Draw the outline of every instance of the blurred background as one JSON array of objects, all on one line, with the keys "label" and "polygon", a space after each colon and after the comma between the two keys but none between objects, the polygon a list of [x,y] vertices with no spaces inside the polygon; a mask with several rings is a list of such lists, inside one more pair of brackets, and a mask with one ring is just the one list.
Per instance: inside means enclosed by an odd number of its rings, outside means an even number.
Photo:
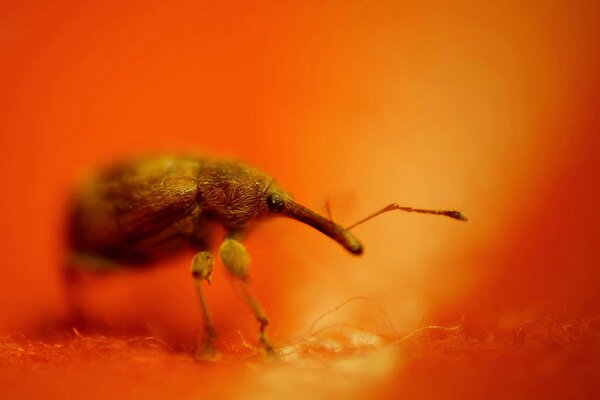
[{"label": "blurred background", "polygon": [[[278,344],[303,338],[320,315],[354,297],[364,297],[319,321],[315,329],[342,323],[386,335],[400,335],[429,324],[462,324],[474,335],[540,318],[596,318],[600,306],[599,169],[598,105],[600,54],[597,1],[498,2],[273,2],[193,2],[5,1],[0,4],[0,166],[1,206],[0,334],[39,337],[67,313],[59,268],[64,254],[63,222],[69,194],[86,172],[121,158],[142,154],[195,152],[210,157],[236,157],[269,172],[303,204],[323,214],[329,199],[335,220],[347,225],[392,202],[419,207],[460,209],[470,217],[468,224],[442,218],[390,212],[353,230],[367,249],[362,257],[353,257],[323,235],[291,220],[272,220],[256,227],[247,240],[254,288],[271,318],[270,334]],[[175,347],[190,348],[199,332],[199,309],[189,271],[189,254],[150,271],[121,274],[85,284],[83,301],[91,319],[120,331],[158,334]],[[230,288],[220,263],[208,295],[218,332],[226,343],[255,342],[256,323]]]}]

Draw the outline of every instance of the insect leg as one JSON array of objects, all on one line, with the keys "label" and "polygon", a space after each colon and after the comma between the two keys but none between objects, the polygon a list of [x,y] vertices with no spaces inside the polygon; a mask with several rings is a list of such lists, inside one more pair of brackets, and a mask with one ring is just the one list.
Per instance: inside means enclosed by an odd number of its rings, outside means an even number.
[{"label": "insect leg", "polygon": [[203,359],[211,359],[216,357],[216,351],[213,342],[216,337],[216,333],[213,326],[206,298],[202,284],[202,280],[206,280],[210,285],[213,268],[213,256],[208,252],[204,251],[197,254],[192,261],[191,272],[193,277],[194,277],[196,289],[199,299],[204,322],[204,326],[207,337],[204,343],[198,352],[198,356]]},{"label": "insect leg", "polygon": [[65,290],[66,303],[68,312],[68,323],[70,328],[83,328],[86,324],[83,299],[81,295],[80,287],[86,276],[102,274],[118,270],[121,266],[97,256],[79,253],[71,253],[65,259],[63,271],[63,278]]},{"label": "insect leg", "polygon": [[63,277],[65,288],[65,293],[68,316],[68,323],[72,329],[73,327],[81,329],[84,322],[84,313],[81,306],[81,300],[78,294],[79,284],[79,275],[75,268],[76,268],[68,259],[64,266],[63,273]]},{"label": "insect leg", "polygon": [[269,321],[264,308],[254,294],[249,285],[248,280],[248,267],[250,260],[249,255],[244,245],[234,236],[236,235],[227,235],[220,248],[220,256],[226,268],[235,279],[234,283],[243,300],[249,305],[260,325],[259,336],[259,340],[266,351],[270,353],[273,352],[273,348],[267,336],[265,331]]}]

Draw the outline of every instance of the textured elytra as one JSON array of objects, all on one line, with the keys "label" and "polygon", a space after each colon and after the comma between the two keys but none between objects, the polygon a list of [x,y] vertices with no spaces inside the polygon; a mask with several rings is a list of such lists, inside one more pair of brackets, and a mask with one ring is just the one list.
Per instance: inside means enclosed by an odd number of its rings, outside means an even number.
[{"label": "textured elytra", "polygon": [[117,262],[145,263],[174,253],[190,245],[195,248],[208,247],[215,222],[223,224],[228,231],[242,231],[249,221],[270,213],[266,200],[269,195],[275,192],[286,199],[292,199],[269,176],[256,169],[234,161],[211,161],[196,157],[147,157],[118,164],[89,178],[81,187],[74,197],[69,228],[69,233],[72,249],[75,253],[90,255]]},{"label": "textured elytra", "polygon": [[[70,227],[70,236],[73,248],[77,252],[94,254],[109,258],[136,258],[134,247],[148,238],[160,238],[163,243],[177,236],[174,232],[165,237],[165,231],[177,221],[185,222],[186,217],[192,214],[197,206],[197,178],[201,165],[197,160],[186,158],[148,158],[120,164],[89,178],[82,186],[74,198]],[[144,254],[138,254],[139,258],[143,258]]]}]

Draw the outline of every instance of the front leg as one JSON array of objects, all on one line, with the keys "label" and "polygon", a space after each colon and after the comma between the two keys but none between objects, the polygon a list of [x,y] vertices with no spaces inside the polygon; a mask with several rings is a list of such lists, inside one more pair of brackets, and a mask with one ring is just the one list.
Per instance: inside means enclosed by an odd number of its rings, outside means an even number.
[{"label": "front leg", "polygon": [[205,332],[207,336],[201,348],[198,350],[197,355],[200,359],[211,360],[217,358],[217,352],[214,346],[214,341],[216,337],[216,333],[213,326],[205,294],[202,285],[203,279],[210,285],[213,268],[213,256],[208,252],[204,251],[197,254],[192,261],[191,273],[194,279],[204,321]]},{"label": "front leg", "polygon": [[112,273],[123,269],[123,266],[97,256],[80,253],[72,253],[65,260],[63,271],[63,277],[65,289],[66,303],[68,310],[68,320],[69,328],[83,329],[86,324],[86,316],[84,310],[84,304],[80,286],[86,275],[92,276]]},{"label": "front leg", "polygon": [[244,245],[239,240],[241,235],[230,233],[225,238],[220,248],[220,255],[224,265],[230,273],[235,278],[236,287],[244,301],[249,305],[260,325],[259,335],[259,339],[265,350],[269,353],[273,353],[273,348],[267,336],[265,331],[269,321],[261,304],[253,293],[248,283],[248,268],[250,261],[250,256]]}]

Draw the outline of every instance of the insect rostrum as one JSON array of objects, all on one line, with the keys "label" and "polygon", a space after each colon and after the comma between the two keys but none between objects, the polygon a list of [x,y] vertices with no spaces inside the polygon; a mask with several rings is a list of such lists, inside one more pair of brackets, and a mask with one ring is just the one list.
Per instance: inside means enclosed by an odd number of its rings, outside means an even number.
[{"label": "insect rostrum", "polygon": [[[205,355],[212,352],[215,335],[203,290],[202,279],[210,282],[214,256],[209,252],[215,226],[220,223],[227,232],[220,246],[219,253],[225,267],[238,282],[242,297],[252,309],[260,325],[259,339],[267,351],[271,351],[272,347],[265,333],[268,320],[262,307],[251,291],[247,281],[250,256],[242,243],[245,233],[254,222],[274,216],[288,217],[309,225],[335,240],[352,254],[359,255],[363,252],[363,246],[349,230],[299,204],[268,175],[254,168],[232,160],[218,161],[191,156],[177,157],[164,156],[141,158],[119,163],[101,171],[84,182],[74,195],[69,222],[69,239],[71,254],[65,273],[71,282],[75,271],[84,268],[106,269],[110,266],[123,265],[143,267],[190,247],[197,253],[192,262],[192,272],[200,300],[207,338],[203,348]],[[406,211],[437,213],[457,213],[411,209]]]}]

